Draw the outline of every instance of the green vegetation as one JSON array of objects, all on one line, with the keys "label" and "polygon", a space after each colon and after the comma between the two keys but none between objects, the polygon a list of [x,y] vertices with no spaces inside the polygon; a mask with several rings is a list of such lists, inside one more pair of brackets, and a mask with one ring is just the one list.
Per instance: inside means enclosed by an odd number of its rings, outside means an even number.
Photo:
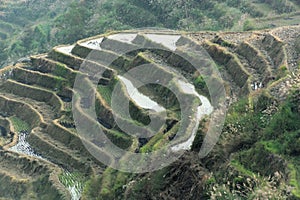
[{"label": "green vegetation", "polygon": [[225,184],[211,183],[207,186],[211,192],[207,195],[212,199],[224,200],[231,199],[245,199],[250,200],[261,199],[265,199],[280,200],[287,199],[286,193],[281,191],[286,189],[286,186],[280,182],[282,178],[281,174],[277,173],[272,177],[262,177],[259,175],[252,175],[252,179],[246,176],[241,175],[237,178],[233,180],[228,180]]},{"label": "green vegetation", "polygon": [[123,149],[126,149],[130,147],[132,143],[132,138],[124,133],[118,132],[120,131],[113,130],[109,130],[105,132],[105,133],[109,140],[117,146]]},{"label": "green vegetation", "polygon": [[108,86],[99,85],[97,89],[98,89],[98,91],[104,99],[107,104],[109,105],[111,104],[111,100],[112,92],[111,88]]},{"label": "green vegetation", "polygon": [[[228,39],[220,32],[212,41],[202,43],[217,64],[228,85],[228,95],[238,96],[238,100],[230,106],[219,142],[207,157],[201,160],[194,155],[200,150],[210,118],[202,120],[191,149],[173,164],[155,172],[140,174],[129,174],[105,167],[88,153],[82,144],[80,138],[68,129],[74,129],[75,125],[69,109],[69,118],[64,118],[66,113],[61,110],[61,96],[67,99],[65,104],[70,104],[71,91],[78,68],[90,50],[79,47],[74,48],[82,58],[53,51],[47,55],[37,56],[35,67],[16,65],[13,77],[2,85],[1,92],[18,102],[24,102],[37,111],[10,117],[14,130],[18,132],[35,127],[35,123],[39,123],[39,127],[29,137],[28,142],[51,162],[59,166],[63,166],[73,173],[64,172],[58,176],[59,181],[67,188],[78,193],[83,192],[83,199],[144,199],[154,196],[153,199],[183,199],[171,196],[172,188],[183,194],[182,190],[189,188],[189,194],[197,193],[196,199],[287,199],[291,190],[290,199],[300,198],[300,106],[300,90],[295,88],[287,99],[281,102],[270,96],[271,90],[261,88],[240,98],[240,89],[250,85],[257,77],[262,81],[275,77],[277,83],[288,77],[290,63],[287,56],[291,53],[289,45],[277,40],[270,34],[262,41],[253,42],[254,47],[251,53],[252,37],[260,38],[260,31],[249,36],[240,32],[237,41],[246,43],[244,55],[235,51],[239,47]],[[190,31],[208,30],[213,31],[246,31],[279,26],[286,21],[288,26],[299,21],[299,1],[295,0],[184,0],[107,0],[103,1],[71,0],[52,0],[0,1],[0,65],[16,60],[20,57],[36,53],[43,53],[59,43],[73,43],[79,39],[113,30],[118,30],[151,27]],[[97,87],[98,91],[96,110],[98,119],[108,139],[117,146],[125,150],[143,153],[153,152],[164,147],[176,134],[180,126],[185,127],[193,113],[182,113],[187,116],[180,119],[180,106],[174,94],[167,88],[153,83],[140,88],[142,92],[167,108],[167,116],[166,125],[153,137],[139,140],[123,132],[116,124],[110,109],[112,95],[117,79],[108,81],[115,74],[108,70],[104,81]],[[118,104],[114,109],[125,122],[140,126],[150,124],[149,112],[130,102],[130,119],[124,111],[124,106]],[[198,92],[208,96],[209,92],[204,77],[189,72],[188,66],[180,72],[186,73]],[[119,57],[114,63],[114,69],[120,74],[131,67],[135,60],[132,55]],[[37,193],[44,193],[51,186],[49,179],[53,180],[58,177],[46,177],[54,173],[42,173],[41,183],[33,186]],[[16,182],[21,182],[32,175],[23,172],[16,178],[4,173],[8,167],[2,167],[0,174]],[[16,111],[4,100],[2,106],[5,111],[2,115],[9,116],[25,109],[25,103]],[[89,107],[91,96],[77,103],[83,109],[94,109]],[[60,127],[52,126],[52,122],[62,115],[66,122]],[[102,138],[93,140],[93,145],[105,146],[106,141]],[[274,73],[265,68],[269,65],[264,58],[274,62]],[[121,102],[127,102],[128,97],[122,91],[118,97]],[[200,103],[196,98],[190,106],[195,109]],[[245,61],[260,69],[249,70]],[[295,39],[295,49],[300,50],[300,40]],[[164,57],[165,51],[157,52],[150,53]],[[89,118],[83,115],[81,121],[88,123]],[[31,159],[38,166],[44,161]],[[33,123],[27,122],[31,114],[34,118]],[[33,188],[24,181],[19,188],[26,186]],[[19,161],[17,155],[13,154],[14,161]],[[110,52],[102,51],[103,55],[110,55]],[[46,195],[43,199],[56,199]],[[260,56],[257,62],[250,59]],[[85,130],[93,129],[95,126],[88,126]],[[127,157],[120,156],[120,160],[125,161]],[[174,64],[182,58],[174,58]],[[212,96],[217,93],[217,91],[210,91]],[[220,81],[212,75],[212,80]],[[35,171],[39,172],[39,167],[34,167]],[[81,90],[86,89],[83,82]],[[228,102],[236,99],[227,98]],[[235,83],[230,87],[231,80]],[[193,37],[199,37],[196,32]],[[214,34],[206,33],[210,37]],[[193,178],[198,182],[191,182]],[[34,193],[31,198],[36,198]],[[78,173],[75,169],[83,172]]]},{"label": "green vegetation", "polygon": [[25,131],[30,131],[30,127],[29,124],[26,123],[26,122],[15,116],[11,116],[13,117],[10,117],[10,121],[11,121],[14,128],[16,132]]},{"label": "green vegetation", "polygon": [[[260,94],[257,101],[253,102],[253,111],[249,107],[249,100],[245,99],[239,101],[230,109],[225,124],[221,141],[226,149],[225,151],[233,151],[233,156],[230,165],[240,175],[259,182],[263,181],[263,183],[249,186],[245,180],[238,184],[246,184],[247,188],[242,187],[232,188],[225,182],[232,183],[237,176],[224,178],[222,170],[217,171],[215,177],[218,184],[213,183],[214,187],[211,194],[213,196],[222,194],[219,199],[231,198],[227,195],[235,195],[234,198],[248,199],[252,199],[261,193],[267,187],[276,193],[278,197],[266,194],[266,199],[286,199],[284,194],[287,189],[288,185],[293,187],[293,195],[299,198],[299,169],[295,167],[299,165],[299,149],[300,145],[299,141],[300,137],[299,110],[299,90],[294,90],[289,97],[281,106],[275,106],[272,100],[264,93]],[[289,179],[286,183],[282,176],[289,168]],[[255,178],[257,174],[264,175],[259,179]],[[280,180],[274,181],[273,179],[280,175]],[[271,181],[267,179],[268,176],[273,177]],[[230,174],[231,169],[229,173],[227,168],[226,173]]]},{"label": "green vegetation", "polygon": [[78,172],[72,172],[74,173],[67,172],[65,172],[61,174],[60,173],[59,178],[60,182],[67,188],[72,189],[70,188],[74,188],[73,191],[78,194],[79,196],[84,187],[86,179],[83,174],[82,174]]},{"label": "green vegetation", "polygon": [[209,92],[207,86],[203,77],[204,76],[200,76],[196,77],[193,81],[193,85],[194,85],[196,89],[199,94],[207,94],[205,95],[209,94]]},{"label": "green vegetation", "polygon": [[247,19],[244,23],[243,28],[244,31],[248,31],[256,29],[255,28],[255,26],[252,21],[248,20]]},{"label": "green vegetation", "polygon": [[200,123],[198,130],[196,134],[196,136],[191,147],[191,150],[197,152],[199,152],[202,145],[205,134],[204,128],[205,128],[206,119],[203,119]]},{"label": "green vegetation", "polygon": [[83,193],[83,198],[90,199],[97,199],[101,200],[110,199],[114,199],[118,196],[115,195],[116,190],[120,189],[126,182],[128,178],[128,174],[122,172],[118,172],[118,171],[111,168],[107,168],[101,176],[102,177],[94,177],[90,180],[87,183]]},{"label": "green vegetation", "polygon": [[62,77],[66,77],[69,75],[67,74],[71,72],[68,70],[67,69],[65,66],[66,65],[60,64],[59,63],[57,64],[56,65],[55,69],[53,73],[58,76]]},{"label": "green vegetation", "polygon": [[[166,168],[160,170],[148,177],[144,177],[143,179],[139,180],[139,182],[134,186],[132,194],[133,194],[131,198],[136,199],[138,198],[139,194],[143,193],[143,192],[146,187],[149,188],[150,191],[154,193],[159,193],[160,190],[164,187],[166,183],[166,179],[164,177],[169,171],[170,170],[167,166]],[[151,182],[150,182],[146,180],[151,180]]]},{"label": "green vegetation", "polygon": [[[142,178],[137,181],[132,181],[136,183],[132,189],[129,180],[136,179],[138,175],[134,174],[130,174],[118,171],[111,168],[107,168],[101,177],[95,177],[88,181],[84,189],[83,196],[84,199],[96,199],[100,200],[113,199],[124,199],[126,195],[124,192],[126,188],[132,190],[129,198],[127,195],[126,199],[141,199],[146,198],[147,194],[148,196],[151,194],[145,193],[145,188],[150,189],[151,192],[158,193],[167,183],[164,177],[164,175],[168,173],[169,169],[168,167],[160,170],[155,173],[146,175]],[[148,181],[151,180],[151,182]]]},{"label": "green vegetation", "polygon": [[288,74],[288,70],[286,66],[282,65],[284,66],[280,66],[276,77],[276,80],[278,80],[284,77]]},{"label": "green vegetation", "polygon": [[114,88],[118,82],[120,80],[118,80],[114,78],[113,81],[112,79],[108,85],[98,85],[97,89],[99,93],[104,99],[108,105],[111,105],[111,101],[112,93]]},{"label": "green vegetation", "polygon": [[267,147],[278,153],[293,156],[297,156],[300,151],[300,124],[299,119],[300,115],[299,108],[299,90],[294,90],[288,100],[283,104],[279,111],[275,114],[270,122],[270,124],[265,130],[264,135],[264,139],[269,141],[266,144]]},{"label": "green vegetation", "polygon": [[290,164],[288,165],[290,172],[290,185],[294,187],[293,193],[296,197],[300,198],[300,192],[299,177],[300,177],[299,172],[299,166],[297,169],[294,164]]},{"label": "green vegetation", "polygon": [[[0,53],[0,65],[4,65],[8,62],[14,61],[21,57],[39,52],[45,52],[55,45],[63,43],[72,43],[79,39],[113,30],[120,30],[136,28],[151,27],[175,29],[192,31],[207,30],[232,30],[236,31],[257,29],[258,28],[281,25],[284,23],[296,23],[298,19],[297,11],[299,11],[299,1],[283,0],[261,0],[257,1],[239,0],[228,0],[224,1],[214,0],[204,0],[200,1],[192,0],[185,1],[179,0],[173,0],[166,2],[158,0],[144,0],[80,1],[72,0],[64,1],[60,0],[48,1],[43,1],[29,0],[27,1],[1,1],[0,12],[0,45],[3,50]],[[282,20],[277,22],[277,21],[271,17]],[[254,20],[259,17],[259,21]]]}]

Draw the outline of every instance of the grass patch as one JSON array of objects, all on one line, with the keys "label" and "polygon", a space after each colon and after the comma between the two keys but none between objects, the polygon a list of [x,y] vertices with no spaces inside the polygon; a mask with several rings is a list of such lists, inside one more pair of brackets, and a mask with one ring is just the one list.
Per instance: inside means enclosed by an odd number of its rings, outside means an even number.
[{"label": "grass patch", "polygon": [[119,132],[115,130],[108,130],[106,131],[105,132],[106,136],[110,139],[109,140],[119,147],[123,149],[127,149],[132,145],[132,141],[131,137],[127,135],[124,133]]},{"label": "grass patch", "polygon": [[253,177],[255,176],[255,173],[250,170],[246,169],[240,162],[236,160],[232,160],[231,163],[231,167],[232,165],[235,169],[243,174],[248,176]]},{"label": "grass patch", "polygon": [[58,63],[57,62],[55,69],[53,73],[54,74],[57,76],[66,77],[69,72],[69,71],[65,66],[64,64]]},{"label": "grass patch", "polygon": [[266,149],[271,152],[276,154],[280,153],[280,147],[281,143],[277,141],[273,140],[269,140],[271,141],[261,141],[261,145],[262,143]]},{"label": "grass patch", "polygon": [[144,146],[140,149],[141,153],[146,153],[151,152],[156,148],[157,148],[159,143],[163,138],[164,135],[161,133],[156,134],[145,146]]},{"label": "grass patch", "polygon": [[299,179],[297,175],[298,173],[296,168],[295,165],[291,164],[289,164],[288,167],[290,170],[290,180],[289,184],[295,188],[292,191],[293,195],[294,195],[299,198],[300,198],[300,188]]},{"label": "grass patch", "polygon": [[157,133],[151,138],[149,142],[148,142],[140,149],[141,153],[144,153],[153,152],[157,150],[161,149],[166,145],[167,145],[169,141],[169,137],[175,136],[178,131],[180,127],[180,123],[177,123],[166,133],[161,132]]},{"label": "grass patch", "polygon": [[11,118],[10,116],[10,122],[11,120],[12,126],[13,126],[15,131],[17,132],[24,131],[30,131],[30,125],[24,121],[17,117],[16,116],[12,116]]},{"label": "grass patch", "polygon": [[107,86],[99,85],[97,88],[98,91],[101,95],[108,105],[112,105],[111,104],[112,90],[110,86]]},{"label": "grass patch", "polygon": [[116,170],[115,170],[111,168],[107,168],[104,172],[101,179],[101,187],[100,196],[103,197],[112,198],[113,194],[112,193],[113,181],[116,177]]},{"label": "grass patch", "polygon": [[106,102],[109,105],[111,105],[111,101],[112,93],[115,87],[119,81],[116,77],[112,77],[114,78],[110,81],[108,85],[98,85],[97,90],[101,96]]}]

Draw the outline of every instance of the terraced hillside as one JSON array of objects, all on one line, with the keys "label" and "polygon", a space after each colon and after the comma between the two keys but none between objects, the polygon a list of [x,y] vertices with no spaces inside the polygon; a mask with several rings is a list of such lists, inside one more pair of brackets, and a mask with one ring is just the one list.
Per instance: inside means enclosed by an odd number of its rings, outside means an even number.
[{"label": "terraced hillside", "polygon": [[[97,36],[79,41],[72,45],[58,46],[46,54],[32,56],[30,62],[14,64],[1,70],[0,101],[1,149],[0,170],[1,182],[0,197],[11,199],[79,199],[84,188],[83,198],[89,199],[98,195],[102,198],[135,198],[138,186],[134,180],[142,180],[146,177],[150,180],[151,176],[126,175],[106,167],[106,163],[130,173],[133,168],[138,172],[144,172],[148,170],[138,168],[137,163],[133,163],[124,167],[113,162],[120,159],[123,164],[136,154],[141,153],[147,155],[163,149],[166,154],[183,154],[183,151],[191,149],[197,133],[205,129],[202,125],[198,128],[200,121],[213,122],[209,116],[225,115],[220,110],[222,102],[228,106],[243,98],[249,97],[249,102],[263,91],[280,102],[286,100],[290,88],[296,86],[300,57],[300,26],[294,26],[270,30],[247,32],[217,32],[181,33],[174,32],[145,30],[120,32]],[[165,190],[153,195],[161,194],[164,199],[171,197],[183,199],[189,189],[180,194],[170,187],[170,194]],[[95,177],[102,177],[94,184],[97,192],[94,196],[88,192]],[[157,127],[150,124],[165,117],[165,123]],[[203,61],[195,68],[192,63],[204,55]],[[207,163],[214,160],[217,153],[213,151],[209,155]],[[93,156],[95,152],[100,152],[104,160],[99,161]],[[209,66],[217,67],[221,77],[213,71],[207,70]],[[202,55],[189,54],[188,49],[206,53]],[[198,166],[198,170],[205,171],[204,176],[213,164],[206,164],[206,170]],[[107,143],[113,143],[119,150],[107,149]],[[183,160],[190,156],[186,156],[172,165],[176,172],[176,167]],[[99,136],[93,133],[100,127],[104,134]],[[147,167],[154,170],[156,163],[149,162]],[[141,65],[147,66],[141,71],[133,71]],[[171,163],[161,161],[162,167],[167,167]],[[299,180],[299,170],[295,172],[294,179]],[[295,185],[295,195],[299,194],[299,185]],[[191,164],[191,172],[199,164]],[[95,115],[89,114],[94,105]],[[200,74],[197,67],[206,69]],[[147,75],[137,79],[141,72]],[[134,160],[143,166],[142,160]],[[222,97],[223,84],[226,92]],[[196,193],[203,189],[197,186]],[[189,171],[181,176],[189,176]],[[121,197],[116,191],[123,192]],[[155,76],[155,80],[147,80]],[[287,81],[294,83],[286,85]],[[239,167],[238,172],[244,171]],[[209,57],[216,63],[212,63]]]}]

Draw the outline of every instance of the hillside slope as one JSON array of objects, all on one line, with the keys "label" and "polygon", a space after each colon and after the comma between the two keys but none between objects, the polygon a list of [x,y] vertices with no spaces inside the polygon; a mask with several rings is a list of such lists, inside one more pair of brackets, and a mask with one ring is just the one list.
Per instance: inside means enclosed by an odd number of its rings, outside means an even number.
[{"label": "hillside slope", "polygon": [[248,0],[229,0],[225,1],[211,0],[200,1],[192,0],[186,1],[174,0],[166,2],[155,0],[139,0],[85,1],[71,0],[65,1],[57,0],[51,1],[21,0],[17,1],[3,0],[0,3],[0,44],[1,48],[0,55],[0,65],[4,66],[9,63],[13,63],[20,58],[33,54],[45,52],[49,51],[53,46],[60,44],[68,44],[80,39],[113,30],[123,30],[137,28],[154,27],[190,31],[213,30],[229,30],[236,31],[271,28],[286,25],[294,25],[299,23],[299,1],[285,0],[271,0],[267,1],[263,0],[256,1]]},{"label": "hillside slope", "polygon": [[[128,199],[212,199],[220,195],[227,198],[258,199],[286,198],[300,199],[299,142],[299,103],[300,25],[267,30],[247,32],[210,32],[182,33],[166,31],[144,30],[111,33],[81,40],[72,45],[64,45],[53,48],[49,53],[32,56],[30,61],[25,60],[15,65],[1,69],[0,101],[1,113],[1,147],[0,174],[2,178],[0,197],[11,199],[71,199]],[[213,74],[207,79],[225,86],[228,112],[221,136],[217,144],[207,157],[200,159],[197,154],[202,144],[207,128],[219,106],[211,102],[215,112],[201,119],[197,134],[192,146],[181,150],[188,150],[177,161],[155,172],[136,174],[124,167],[125,172],[117,171],[104,165],[107,160],[115,160],[115,156],[105,148],[108,141],[126,152],[148,154],[167,147],[178,147],[178,143],[184,143],[192,134],[191,126],[194,125],[195,108],[189,113],[180,106],[179,96],[191,97],[189,106],[202,105],[197,98],[182,87],[176,78],[183,75],[188,84],[194,85],[196,92],[209,98],[218,93],[221,89],[211,91],[194,68],[181,57],[176,56],[175,52],[183,51],[187,47],[204,50],[215,62],[222,79]],[[162,76],[161,81],[170,79],[168,85],[172,85],[172,91],[157,84],[147,84],[138,90],[166,109],[166,122],[158,131],[147,127],[150,119],[160,119],[161,111],[154,112],[142,106],[132,97],[121,77],[128,71],[142,64],[148,64],[153,67],[146,74],[153,76]],[[130,126],[138,126],[140,132],[155,131],[155,135],[147,138],[135,136],[123,130],[117,122]],[[81,96],[87,91],[91,84],[95,84],[96,88],[92,96]],[[184,135],[177,139],[176,134],[182,124],[187,124]],[[104,136],[92,135],[95,127],[99,127],[103,130]],[[91,149],[100,151],[104,160],[97,160]],[[89,117],[89,110],[95,102],[95,118]],[[131,114],[126,113],[126,109],[121,102],[129,102]],[[116,105],[113,90],[120,85]],[[127,164],[127,154],[116,159]],[[120,56],[121,52],[133,48],[131,52]],[[191,60],[196,59],[195,55],[190,54]],[[136,86],[135,80],[127,77]],[[87,138],[82,132],[90,134]],[[76,86],[79,77],[81,83]],[[132,167],[138,166],[136,162]]]}]

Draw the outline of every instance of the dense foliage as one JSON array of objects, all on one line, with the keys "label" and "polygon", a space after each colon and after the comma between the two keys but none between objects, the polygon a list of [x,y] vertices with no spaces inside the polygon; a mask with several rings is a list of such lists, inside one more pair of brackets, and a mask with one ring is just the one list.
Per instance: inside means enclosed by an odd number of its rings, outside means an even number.
[{"label": "dense foliage", "polygon": [[[299,120],[300,115],[299,102],[299,89],[292,91],[288,99],[282,103],[278,104],[273,98],[263,93],[258,97],[257,101],[251,102],[252,97],[246,101],[242,100],[235,104],[229,112],[220,142],[223,149],[218,150],[214,153],[231,152],[231,158],[229,162],[225,161],[225,165],[220,162],[217,162],[218,169],[212,167],[214,175],[211,177],[213,181],[207,183],[207,193],[211,197],[218,199],[291,199],[299,197],[299,160],[300,136],[299,131],[300,127]],[[290,177],[286,176],[286,170],[290,170]],[[295,197],[288,197],[292,193]]]}]

